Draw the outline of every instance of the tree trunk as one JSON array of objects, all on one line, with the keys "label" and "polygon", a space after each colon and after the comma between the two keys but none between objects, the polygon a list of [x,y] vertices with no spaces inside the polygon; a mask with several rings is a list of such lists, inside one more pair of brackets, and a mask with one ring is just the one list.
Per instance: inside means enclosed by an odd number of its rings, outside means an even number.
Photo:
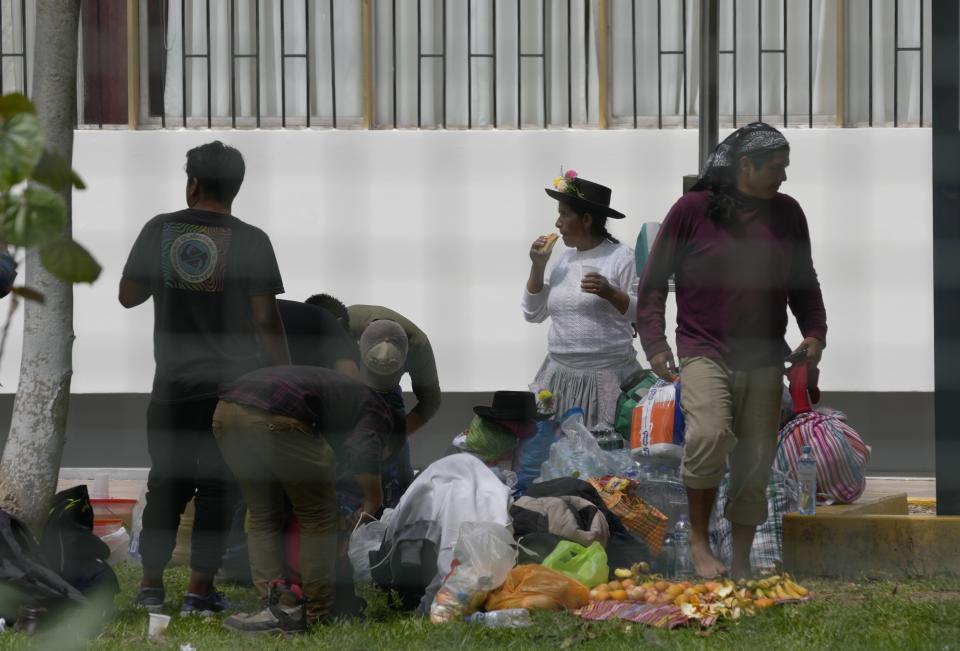
[{"label": "tree trunk", "polygon": [[[50,500],[56,489],[64,441],[72,371],[73,323],[73,284],[56,279],[42,267],[38,250],[30,249],[26,256],[26,284],[44,294],[45,302],[25,301],[24,337],[18,390],[16,394],[9,437],[0,462],[0,506],[21,518],[37,533],[43,524]],[[68,162],[72,161],[77,75],[80,0],[37,0],[34,69],[32,98],[45,131],[47,147]],[[69,186],[61,192],[67,207],[67,234],[72,232],[71,190]]]}]

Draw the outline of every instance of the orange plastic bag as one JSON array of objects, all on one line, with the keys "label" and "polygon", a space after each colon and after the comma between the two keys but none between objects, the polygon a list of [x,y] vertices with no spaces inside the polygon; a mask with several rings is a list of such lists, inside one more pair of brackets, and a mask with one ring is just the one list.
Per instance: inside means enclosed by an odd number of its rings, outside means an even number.
[{"label": "orange plastic bag", "polygon": [[489,595],[485,603],[485,609],[489,611],[513,608],[525,608],[531,610],[574,610],[585,606],[589,601],[589,590],[585,585],[563,574],[537,564],[518,565],[511,571],[503,585]]}]

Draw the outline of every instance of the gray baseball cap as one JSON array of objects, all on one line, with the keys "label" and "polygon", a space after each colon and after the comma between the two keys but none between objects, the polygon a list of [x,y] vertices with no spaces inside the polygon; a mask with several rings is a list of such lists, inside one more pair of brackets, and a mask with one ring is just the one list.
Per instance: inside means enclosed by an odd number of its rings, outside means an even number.
[{"label": "gray baseball cap", "polygon": [[404,330],[397,322],[390,320],[377,320],[370,323],[361,334],[359,350],[363,364],[364,379],[368,385],[380,392],[388,392],[394,389],[405,371],[405,366],[408,350],[408,339]]}]

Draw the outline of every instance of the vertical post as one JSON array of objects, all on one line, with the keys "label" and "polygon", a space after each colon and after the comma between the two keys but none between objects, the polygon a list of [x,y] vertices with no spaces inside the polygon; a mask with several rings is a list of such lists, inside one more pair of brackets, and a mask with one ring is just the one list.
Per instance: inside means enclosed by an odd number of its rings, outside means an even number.
[{"label": "vertical post", "polygon": [[718,98],[719,94],[719,14],[718,10],[719,0],[700,0],[700,51],[699,72],[700,76],[699,121],[699,161],[698,170],[703,169],[706,159],[718,144],[719,114]]},{"label": "vertical post", "polygon": [[363,128],[372,129],[374,125],[374,101],[373,68],[372,58],[373,54],[373,13],[370,0],[362,0],[361,15],[362,22],[363,92]]},{"label": "vertical post", "polygon": [[605,130],[608,126],[609,104],[609,94],[608,89],[610,68],[609,57],[609,25],[608,0],[598,0],[597,38],[598,58],[598,127]]},{"label": "vertical post", "polygon": [[960,4],[952,0],[937,0],[932,3],[932,133],[934,313],[936,503],[938,515],[960,515],[960,474],[956,470],[960,461],[960,431],[954,423],[956,405],[960,399],[960,367],[956,362],[960,344],[960,255],[960,171]]},{"label": "vertical post", "polygon": [[127,82],[128,128],[132,130],[136,129],[138,124],[140,99],[140,74],[139,53],[140,49],[139,10],[139,0],[127,0]]},{"label": "vertical post", "polygon": [[846,85],[846,4],[845,0],[837,0],[836,5],[836,114],[836,126],[842,127],[845,123]]}]

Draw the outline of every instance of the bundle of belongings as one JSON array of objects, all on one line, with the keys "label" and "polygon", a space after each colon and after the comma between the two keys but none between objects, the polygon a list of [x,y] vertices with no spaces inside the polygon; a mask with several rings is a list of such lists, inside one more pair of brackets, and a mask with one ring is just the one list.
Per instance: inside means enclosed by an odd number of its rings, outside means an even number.
[{"label": "bundle of belongings", "polygon": [[[482,524],[508,531],[511,544],[516,549],[521,564],[546,564],[554,552],[575,550],[577,568],[567,575],[579,579],[584,558],[589,558],[592,576],[599,576],[597,568],[602,566],[602,581],[608,580],[610,566],[627,566],[650,557],[646,545],[633,536],[589,483],[570,477],[532,485],[528,495],[511,503],[510,490],[478,457],[460,452],[438,460],[419,474],[394,510],[386,511],[380,521],[359,526],[351,538],[350,555],[357,578],[368,574],[376,585],[398,592],[403,606],[427,614],[447,576],[465,561],[456,552],[468,524]],[[485,585],[488,593],[506,580],[506,576],[488,577],[490,569],[483,575],[496,585]],[[573,558],[556,559],[558,568],[570,568]],[[459,613],[463,604],[456,603],[454,610]],[[492,541],[487,547],[491,550],[496,546]]]},{"label": "bundle of belongings", "polygon": [[54,498],[40,540],[36,540],[25,524],[5,511],[0,510],[0,581],[4,589],[4,598],[0,600],[0,616],[9,623],[15,622],[15,630],[32,633],[71,608],[84,607],[88,621],[102,619],[112,610],[113,598],[119,589],[116,576],[106,560],[111,552],[106,544],[93,533],[93,511],[85,485],[80,485],[57,494]]}]

